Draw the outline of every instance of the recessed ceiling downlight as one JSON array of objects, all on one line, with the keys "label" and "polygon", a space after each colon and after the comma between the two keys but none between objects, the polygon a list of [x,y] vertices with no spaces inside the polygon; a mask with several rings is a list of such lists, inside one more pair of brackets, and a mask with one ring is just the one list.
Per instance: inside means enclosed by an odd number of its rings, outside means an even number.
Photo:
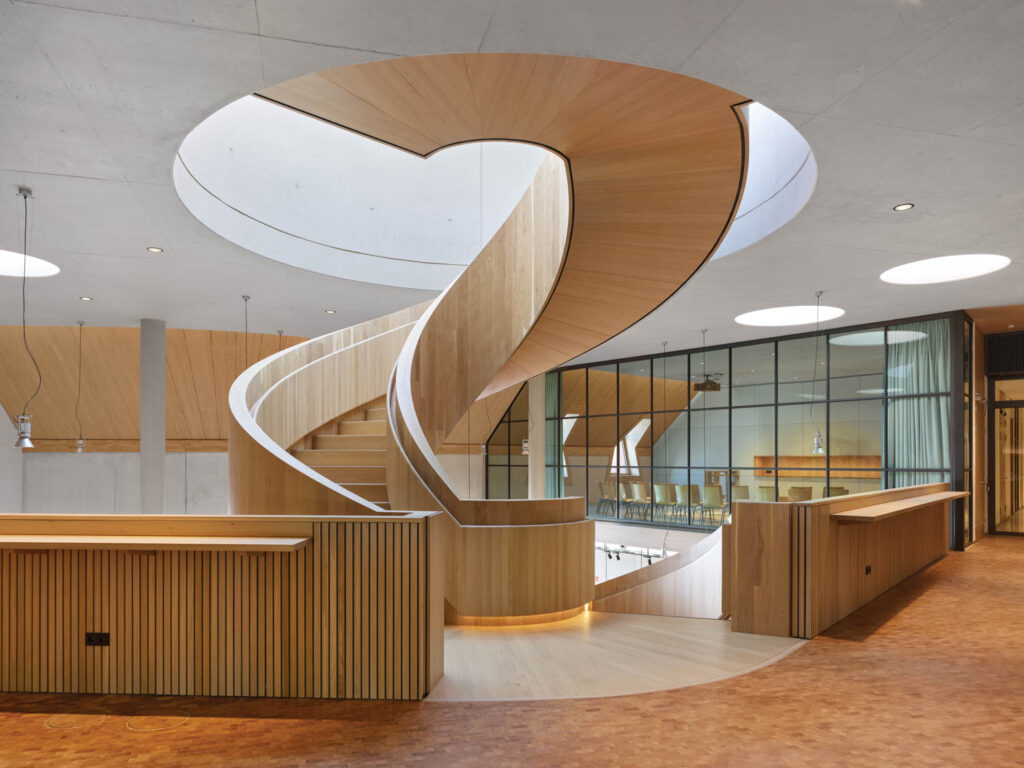
[{"label": "recessed ceiling downlight", "polygon": [[799,305],[768,308],[745,313],[736,317],[735,322],[745,325],[756,326],[789,326],[813,324],[820,321],[825,322],[839,317],[845,314],[845,310],[837,307],[822,305],[818,307],[814,305]]},{"label": "recessed ceiling downlight", "polygon": [[904,212],[910,210],[914,208],[914,203],[904,203],[898,204],[893,207],[893,210],[897,212]]},{"label": "recessed ceiling downlight", "polygon": [[164,249],[160,247],[155,246],[151,246],[146,249],[149,252],[158,254],[159,253],[163,253]]},{"label": "recessed ceiling downlight", "polygon": [[4,250],[0,250],[0,276],[13,277],[23,277],[23,270],[28,278],[33,278],[54,276],[60,272],[60,268],[51,262],[32,256],[26,258],[23,254]]},{"label": "recessed ceiling downlight", "polygon": [[934,284],[968,279],[992,273],[1004,268],[1010,264],[1010,258],[1001,255],[987,254],[964,254],[931,258],[912,262],[895,267],[884,272],[880,276],[881,280],[888,283],[907,285]]}]

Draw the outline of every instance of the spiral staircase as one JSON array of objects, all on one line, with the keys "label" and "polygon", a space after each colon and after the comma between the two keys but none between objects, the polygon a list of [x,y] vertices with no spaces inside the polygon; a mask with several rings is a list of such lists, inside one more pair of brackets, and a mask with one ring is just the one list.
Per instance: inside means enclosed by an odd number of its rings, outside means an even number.
[{"label": "spiral staircase", "polygon": [[291,347],[247,369],[231,388],[231,502],[233,514],[400,515],[407,511],[441,511],[444,522],[446,618],[451,623],[533,623],[573,615],[594,599],[594,530],[581,498],[487,500],[462,497],[438,456],[447,447],[481,443],[523,382],[571,360],[639,321],[677,291],[716,249],[734,217],[745,173],[745,136],[739,94],[681,75],[608,61],[528,54],[454,54],[382,61],[328,70],[268,88],[256,95],[425,158],[454,144],[494,140],[530,142],[550,150],[529,188],[499,230],[457,280],[433,301]]}]

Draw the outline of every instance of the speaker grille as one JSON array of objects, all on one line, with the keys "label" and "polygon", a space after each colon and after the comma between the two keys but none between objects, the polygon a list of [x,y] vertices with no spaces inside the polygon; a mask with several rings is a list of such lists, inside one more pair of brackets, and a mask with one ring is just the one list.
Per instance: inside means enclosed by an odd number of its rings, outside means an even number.
[{"label": "speaker grille", "polygon": [[986,374],[1024,374],[1024,332],[1017,332],[989,335],[985,336],[985,362]]}]

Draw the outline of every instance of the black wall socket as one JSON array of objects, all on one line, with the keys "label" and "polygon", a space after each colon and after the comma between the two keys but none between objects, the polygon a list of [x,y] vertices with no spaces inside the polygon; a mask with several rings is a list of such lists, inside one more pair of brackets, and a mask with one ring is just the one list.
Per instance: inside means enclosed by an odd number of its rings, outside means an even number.
[{"label": "black wall socket", "polygon": [[85,635],[85,645],[88,647],[108,647],[110,644],[110,636],[109,632],[87,632]]},{"label": "black wall socket", "polygon": [[865,574],[867,575],[871,574],[872,567],[870,564],[865,566]]}]

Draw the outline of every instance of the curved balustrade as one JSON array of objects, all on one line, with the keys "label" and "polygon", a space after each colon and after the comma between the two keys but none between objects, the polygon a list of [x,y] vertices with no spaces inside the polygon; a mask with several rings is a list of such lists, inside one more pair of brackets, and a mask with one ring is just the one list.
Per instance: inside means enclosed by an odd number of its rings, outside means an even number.
[{"label": "curved balustrade", "polygon": [[384,394],[388,377],[403,343],[426,305],[420,305],[313,339],[284,350],[253,365],[234,382],[229,394],[231,417],[229,440],[230,498],[232,514],[388,514],[388,512],[321,475],[291,455],[287,449],[299,439],[336,416]]},{"label": "curved balustrade", "polygon": [[392,508],[448,511],[446,596],[453,615],[473,617],[555,614],[578,609],[593,597],[593,528],[580,499],[492,501],[459,498],[435,455],[476,402],[567,362],[634,324],[672,295],[715,250],[734,214],[744,175],[744,129],[734,107],[746,100],[733,92],[684,76],[627,64],[567,57],[513,54],[464,54],[390,60],[328,70],[266,89],[258,95],[424,157],[456,143],[498,139],[531,142],[553,150],[518,206],[480,255],[416,322],[401,352],[388,391],[387,477]]}]

